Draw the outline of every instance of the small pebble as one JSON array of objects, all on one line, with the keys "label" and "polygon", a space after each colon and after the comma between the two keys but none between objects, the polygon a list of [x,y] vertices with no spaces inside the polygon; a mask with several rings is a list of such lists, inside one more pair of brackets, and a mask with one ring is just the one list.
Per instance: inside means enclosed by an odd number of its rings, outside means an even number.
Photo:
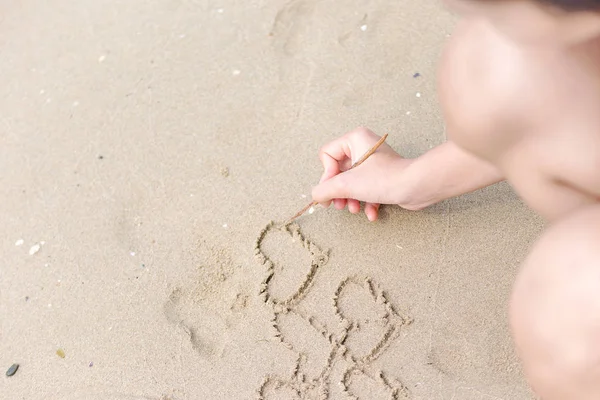
[{"label": "small pebble", "polygon": [[228,177],[229,175],[229,168],[227,167],[223,167],[220,172],[223,177]]},{"label": "small pebble", "polygon": [[15,242],[15,246],[22,246],[20,245],[24,244],[24,240],[23,239],[19,239]]},{"label": "small pebble", "polygon": [[29,296],[25,296],[25,301],[28,301],[29,300]]},{"label": "small pebble", "polygon": [[416,97],[421,97],[421,93],[419,92],[417,92],[416,95]]},{"label": "small pebble", "polygon": [[106,57],[106,55],[102,55],[98,58],[98,62],[101,63],[105,61]]},{"label": "small pebble", "polygon": [[93,367],[94,365],[93,361],[89,363],[89,367]]},{"label": "small pebble", "polygon": [[65,353],[63,349],[59,349],[56,351],[56,355],[59,356],[59,357],[64,359],[65,357]]},{"label": "small pebble", "polygon": [[6,376],[9,377],[14,376],[17,371],[19,368],[19,364],[15,363],[16,364],[12,364],[6,372]]},{"label": "small pebble", "polygon": [[235,77],[236,76],[241,74],[241,71],[237,69],[236,69],[232,71],[232,73]]},{"label": "small pebble", "polygon": [[130,251],[130,255],[133,256],[135,256],[136,253],[134,251]]},{"label": "small pebble", "polygon": [[37,253],[41,248],[41,244],[37,243],[31,247],[29,251],[29,255],[33,255]]},{"label": "small pebble", "polygon": [[416,78],[421,77],[421,74],[417,72],[413,75],[413,78]]},{"label": "small pebble", "polygon": [[303,194],[300,196],[303,198],[307,198],[307,195]]},{"label": "small pebble", "polygon": [[103,155],[99,155],[98,158],[100,160],[104,159],[104,156]]},{"label": "small pebble", "polygon": [[313,214],[315,210],[314,206],[313,206],[309,208],[308,212],[309,214]]},{"label": "small pebble", "polygon": [[226,229],[228,228],[228,224],[223,224],[222,227]]},{"label": "small pebble", "polygon": [[367,25],[363,25],[360,27],[361,31],[365,32],[367,29],[368,28]]},{"label": "small pebble", "polygon": [[411,113],[412,112],[408,111],[407,110],[406,115],[410,115]]}]

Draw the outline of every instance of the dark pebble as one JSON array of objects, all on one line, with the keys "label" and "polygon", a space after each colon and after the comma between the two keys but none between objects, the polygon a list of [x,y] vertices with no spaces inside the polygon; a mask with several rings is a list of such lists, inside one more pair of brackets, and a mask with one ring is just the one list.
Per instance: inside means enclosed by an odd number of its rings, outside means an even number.
[{"label": "dark pebble", "polygon": [[413,78],[417,78],[421,76],[421,74],[417,72],[417,74],[416,72],[413,76]]},{"label": "dark pebble", "polygon": [[101,154],[100,156],[99,154],[98,159],[102,160],[104,158]]},{"label": "dark pebble", "polygon": [[16,364],[11,365],[9,369],[7,370],[6,375],[6,376],[10,377],[14,375],[17,371],[19,367],[19,364],[18,364],[14,363]]}]

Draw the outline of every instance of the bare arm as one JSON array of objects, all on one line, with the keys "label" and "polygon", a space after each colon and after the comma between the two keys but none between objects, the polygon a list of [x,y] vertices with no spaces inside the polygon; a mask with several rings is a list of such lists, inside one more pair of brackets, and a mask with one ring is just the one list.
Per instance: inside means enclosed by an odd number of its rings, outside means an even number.
[{"label": "bare arm", "polygon": [[321,149],[320,157],[324,167],[324,172],[320,183],[312,189],[312,199],[327,207],[333,201],[336,208],[341,210],[347,206],[352,213],[360,212],[360,201],[365,202],[365,212],[371,221],[377,219],[379,204],[396,204],[409,210],[418,210],[445,199],[467,193],[492,184],[504,179],[495,167],[463,150],[452,142],[447,142],[412,160],[404,159],[385,142],[367,161],[356,168],[348,169],[349,166],[375,144],[381,138],[366,128],[359,128],[328,143]]},{"label": "bare arm", "polygon": [[409,166],[405,168],[398,183],[403,188],[402,193],[406,193],[401,198],[399,205],[404,208],[412,210],[419,210],[438,202],[470,192],[499,182],[504,179],[500,171],[493,165],[465,151],[452,142],[448,141],[413,160]]}]

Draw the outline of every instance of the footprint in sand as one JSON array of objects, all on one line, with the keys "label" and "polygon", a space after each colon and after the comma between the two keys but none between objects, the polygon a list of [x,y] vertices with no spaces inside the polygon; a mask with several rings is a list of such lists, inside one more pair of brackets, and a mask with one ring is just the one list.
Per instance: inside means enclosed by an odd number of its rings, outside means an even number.
[{"label": "footprint in sand", "polygon": [[311,17],[314,12],[316,1],[300,0],[291,0],[280,9],[276,15],[273,24],[270,34],[273,39],[273,44],[278,53],[288,56],[292,56],[299,52],[306,44],[304,40],[309,32],[311,21]]},{"label": "footprint in sand", "polygon": [[337,383],[350,399],[382,399],[399,400],[410,399],[404,385],[375,368],[373,363],[399,335],[401,327],[408,325],[411,321],[397,312],[381,289],[370,278],[353,276],[342,280],[332,295],[333,305],[330,309],[337,317],[339,326],[334,332],[318,320],[316,316],[307,314],[300,306],[322,268],[328,263],[329,253],[323,250],[304,236],[296,224],[278,227],[272,221],[261,232],[255,244],[255,255],[258,263],[265,268],[265,276],[259,294],[273,312],[272,322],[276,337],[282,345],[296,353],[297,362],[288,378],[274,375],[265,377],[256,397],[260,400],[285,399],[306,399],[329,400],[333,366],[340,362],[347,366],[344,374]]},{"label": "footprint in sand", "polygon": [[211,358],[221,355],[225,351],[228,332],[239,324],[253,296],[246,292],[246,285],[239,273],[235,273],[241,269],[234,262],[225,249],[215,247],[204,241],[200,241],[191,252],[193,259],[197,264],[196,275],[179,286],[173,289],[163,307],[163,312],[168,322],[178,327],[188,338],[192,348],[203,358]]}]

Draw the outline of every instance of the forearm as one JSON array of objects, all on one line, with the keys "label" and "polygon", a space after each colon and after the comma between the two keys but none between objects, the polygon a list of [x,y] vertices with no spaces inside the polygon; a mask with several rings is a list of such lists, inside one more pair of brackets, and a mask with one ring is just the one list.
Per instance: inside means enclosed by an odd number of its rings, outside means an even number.
[{"label": "forearm", "polygon": [[452,142],[448,141],[417,158],[402,172],[400,184],[402,194],[400,205],[404,208],[415,210],[421,209],[446,199],[465,194],[501,181],[504,179],[500,171],[487,161],[480,159],[462,149]]}]

